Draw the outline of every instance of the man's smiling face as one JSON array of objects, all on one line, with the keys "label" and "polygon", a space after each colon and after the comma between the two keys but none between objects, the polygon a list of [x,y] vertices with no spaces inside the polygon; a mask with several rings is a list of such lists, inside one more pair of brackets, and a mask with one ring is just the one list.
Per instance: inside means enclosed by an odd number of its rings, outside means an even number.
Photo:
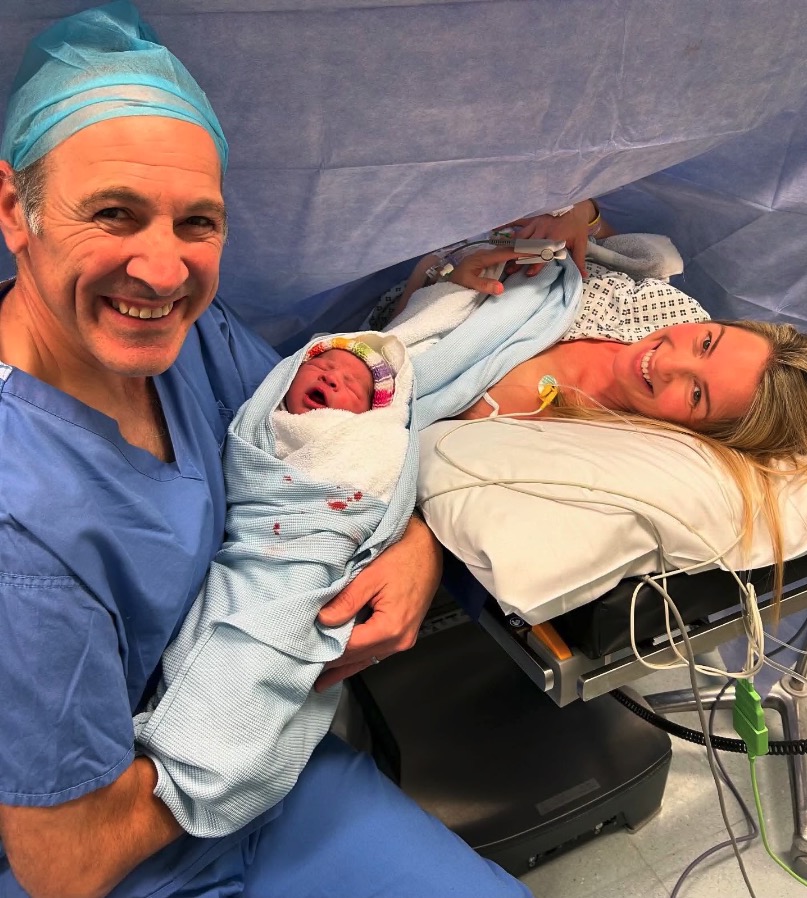
[{"label": "man's smiling face", "polygon": [[198,125],[156,116],[116,118],[88,126],[48,153],[41,223],[38,233],[28,232],[18,253],[18,288],[25,296],[37,342],[56,365],[67,364],[129,376],[155,375],[167,369],[174,361],[192,324],[210,304],[218,286],[219,264],[225,236],[225,214],[220,185],[221,171],[218,154],[210,136]]}]

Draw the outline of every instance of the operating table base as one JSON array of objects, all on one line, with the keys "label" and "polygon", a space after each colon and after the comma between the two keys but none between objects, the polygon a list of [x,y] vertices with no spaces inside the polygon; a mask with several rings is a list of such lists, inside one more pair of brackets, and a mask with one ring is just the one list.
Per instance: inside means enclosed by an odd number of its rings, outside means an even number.
[{"label": "operating table base", "polygon": [[[784,739],[807,739],[807,686],[790,675],[785,675],[772,688],[762,704],[766,707],[776,710],[782,719]],[[803,878],[807,877],[807,755],[792,755],[788,757],[789,772],[792,790],[794,821],[794,835],[791,850],[791,864],[795,872]],[[803,676],[807,673],[807,656],[803,656],[794,670]]]},{"label": "operating table base", "polygon": [[606,696],[558,708],[480,627],[468,621],[443,628],[445,621],[429,635],[421,638],[412,650],[392,657],[352,678],[352,687],[362,705],[373,736],[373,753],[378,763],[417,803],[438,817],[479,852],[517,875],[586,840],[619,828],[637,829],[659,811],[671,758],[670,738]]}]

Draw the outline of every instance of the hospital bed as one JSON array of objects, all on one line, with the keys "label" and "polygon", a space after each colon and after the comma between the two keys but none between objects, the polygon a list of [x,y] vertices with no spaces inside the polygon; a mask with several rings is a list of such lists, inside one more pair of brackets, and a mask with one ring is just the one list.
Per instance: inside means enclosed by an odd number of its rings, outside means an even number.
[{"label": "hospital bed", "polygon": [[[657,594],[637,578],[627,578],[592,603],[551,620],[551,629],[535,632],[515,615],[506,615],[479,583],[469,578],[466,569],[452,558],[448,560],[449,580],[461,604],[504,649],[543,691],[562,707],[581,698],[584,702],[608,693],[649,673],[632,651],[629,636],[630,607],[634,589],[641,587],[636,611],[638,644],[646,661],[659,665],[676,660],[668,644],[662,607]],[[726,572],[714,570],[670,581],[667,588],[687,625],[692,646],[701,656],[744,634],[736,584]],[[763,620],[772,632],[778,619],[807,610],[807,556],[787,563],[785,589],[777,612],[771,598],[772,568],[745,572],[765,598],[759,603]]]},{"label": "hospital bed", "polygon": [[[659,4],[628,0],[602,5],[590,0],[386,0],[215,0],[201,5],[191,0],[140,0],[140,10],[168,46],[186,63],[207,92],[231,144],[231,161],[225,184],[231,231],[222,266],[221,292],[250,323],[284,352],[298,347],[312,331],[349,330],[359,323],[374,299],[407,271],[414,256],[533,211],[552,210],[587,196],[603,197],[602,210],[617,229],[669,234],[685,259],[682,288],[701,299],[713,316],[770,318],[805,326],[803,248],[807,243],[807,83],[807,44],[803,39],[807,16],[802,0],[737,0],[729,5],[682,0]],[[566,706],[579,693],[590,699],[638,673],[612,646],[596,661],[578,647],[566,661],[510,633],[493,605],[481,603],[480,620],[537,684]],[[4,0],[0,13],[0,85],[4,98],[26,41],[49,20],[95,4],[90,0]],[[703,631],[703,643],[716,644],[735,633],[728,621]],[[10,257],[0,254],[0,278],[14,273]],[[797,590],[783,602],[783,614],[802,604]],[[707,571],[670,588],[689,590]],[[588,565],[585,549],[579,548],[580,567]]]}]

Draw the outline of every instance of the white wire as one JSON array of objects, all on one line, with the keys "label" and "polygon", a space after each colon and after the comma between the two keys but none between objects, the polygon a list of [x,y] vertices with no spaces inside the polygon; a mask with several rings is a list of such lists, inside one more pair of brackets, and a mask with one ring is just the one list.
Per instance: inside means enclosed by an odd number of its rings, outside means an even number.
[{"label": "white wire", "polygon": [[807,685],[807,678],[800,674],[795,670],[765,657],[764,661],[766,665],[772,668],[805,685]]},{"label": "white wire", "polygon": [[[493,422],[504,423],[507,419],[527,417],[540,413],[539,409],[532,412],[507,414],[461,422],[441,436],[434,451],[448,464],[470,477],[474,478],[473,482],[448,488],[421,499],[421,503],[450,492],[483,486],[495,485],[528,495],[573,504],[609,505],[636,513],[647,523],[657,542],[661,572],[654,575],[644,575],[631,596],[630,629],[631,648],[641,664],[653,670],[687,666],[705,743],[708,761],[717,792],[721,815],[749,895],[756,898],[750,881],[727,813],[722,785],[717,772],[714,751],[696,673],[733,678],[751,678],[766,664],[807,684],[807,679],[764,655],[764,636],[781,645],[789,645],[765,633],[753,584],[743,582],[724,557],[742,538],[742,533],[720,553],[703,535],[674,513],[643,498],[614,490],[607,490],[576,482],[545,479],[501,479],[487,478],[457,462],[443,448],[444,441],[463,427]],[[739,673],[697,664],[687,628],[674,601],[667,591],[667,578],[720,561],[739,585],[742,618],[747,639],[746,666]],[[571,486],[594,493],[603,493],[651,507],[674,519],[703,543],[712,554],[710,559],[671,571],[666,571],[663,541],[654,521],[641,511],[601,498],[565,498],[524,488],[526,484],[549,486]],[[678,660],[662,664],[650,663],[642,655],[636,642],[635,623],[635,607],[638,595],[643,585],[656,589],[664,601],[665,626],[670,648]],[[675,619],[687,656],[681,653],[671,629],[670,611]],[[525,427],[528,423],[512,421],[511,426]],[[757,507],[752,518],[760,512]],[[807,652],[796,648],[802,655]]]},{"label": "white wire", "polygon": [[747,889],[751,898],[756,898],[755,894],[746,870],[733,829],[729,820],[721,781],[718,774],[714,750],[699,685],[695,673],[696,669],[694,649],[686,632],[686,627],[675,604],[651,577],[645,577],[646,584],[660,591],[666,604],[672,612],[679,627],[688,658],[688,667],[691,685],[704,738],[708,761],[717,792],[720,809],[724,824],[730,839],[734,853]]},{"label": "white wire", "polygon": [[766,632],[765,634],[766,638],[776,643],[780,646],[785,647],[796,653],[803,655],[807,655],[807,650],[799,648],[785,641],[779,639],[771,634]]},{"label": "white wire", "polygon": [[[534,416],[538,411],[508,414],[461,422],[441,436],[434,451],[448,464],[472,478],[472,482],[442,490],[422,499],[421,503],[450,492],[482,486],[495,485],[528,495],[574,504],[609,505],[636,513],[647,523],[657,542],[661,571],[658,575],[644,575],[631,596],[630,635],[632,650],[641,664],[653,670],[687,666],[706,747],[708,761],[717,792],[721,815],[749,895],[756,898],[750,881],[727,813],[722,785],[717,772],[715,757],[696,673],[733,678],[751,678],[766,664],[807,683],[806,679],[764,655],[764,641],[766,634],[774,642],[787,645],[764,631],[753,584],[743,582],[724,557],[742,539],[742,533],[720,553],[703,535],[674,513],[642,498],[619,491],[592,487],[588,484],[542,478],[526,479],[500,479],[488,478],[455,461],[442,446],[445,441],[463,427],[491,422],[504,424],[507,419]],[[686,626],[674,601],[667,591],[667,577],[720,561],[739,586],[743,622],[747,640],[746,666],[741,672],[732,672],[697,664]],[[525,489],[525,485],[571,486],[593,493],[605,493],[613,497],[631,500],[641,505],[649,506],[674,519],[703,543],[712,554],[710,559],[671,571],[666,571],[663,541],[654,521],[641,511],[598,496],[590,498],[563,498],[531,489]],[[678,660],[662,664],[649,662],[642,655],[636,642],[635,621],[635,605],[643,584],[655,589],[664,600],[665,628],[671,650]],[[675,619],[686,654],[682,655],[671,630],[670,611]],[[510,421],[511,426],[528,427],[528,422]],[[760,512],[757,507],[752,518]]]}]

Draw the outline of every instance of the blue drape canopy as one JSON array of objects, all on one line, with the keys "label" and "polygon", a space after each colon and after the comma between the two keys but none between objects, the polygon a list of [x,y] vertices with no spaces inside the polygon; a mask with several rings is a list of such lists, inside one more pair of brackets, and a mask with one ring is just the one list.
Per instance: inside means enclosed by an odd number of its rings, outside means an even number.
[{"label": "blue drape canopy", "polygon": [[[586,196],[607,194],[602,205],[620,228],[668,233],[687,263],[681,285],[717,315],[777,318],[805,326],[804,273],[807,196],[807,5],[801,0],[666,0],[563,0],[383,0],[140,0],[138,8],[162,40],[194,74],[215,108],[231,147],[225,188],[232,228],[222,267],[222,295],[274,343],[299,344],[312,329],[336,329],[355,323],[359,310],[404,269],[379,272],[438,246],[528,213],[556,208]],[[95,4],[81,0],[5,0],[0,8],[0,108],[28,40],[53,19]],[[11,259],[0,255],[0,276],[13,273]]]}]

